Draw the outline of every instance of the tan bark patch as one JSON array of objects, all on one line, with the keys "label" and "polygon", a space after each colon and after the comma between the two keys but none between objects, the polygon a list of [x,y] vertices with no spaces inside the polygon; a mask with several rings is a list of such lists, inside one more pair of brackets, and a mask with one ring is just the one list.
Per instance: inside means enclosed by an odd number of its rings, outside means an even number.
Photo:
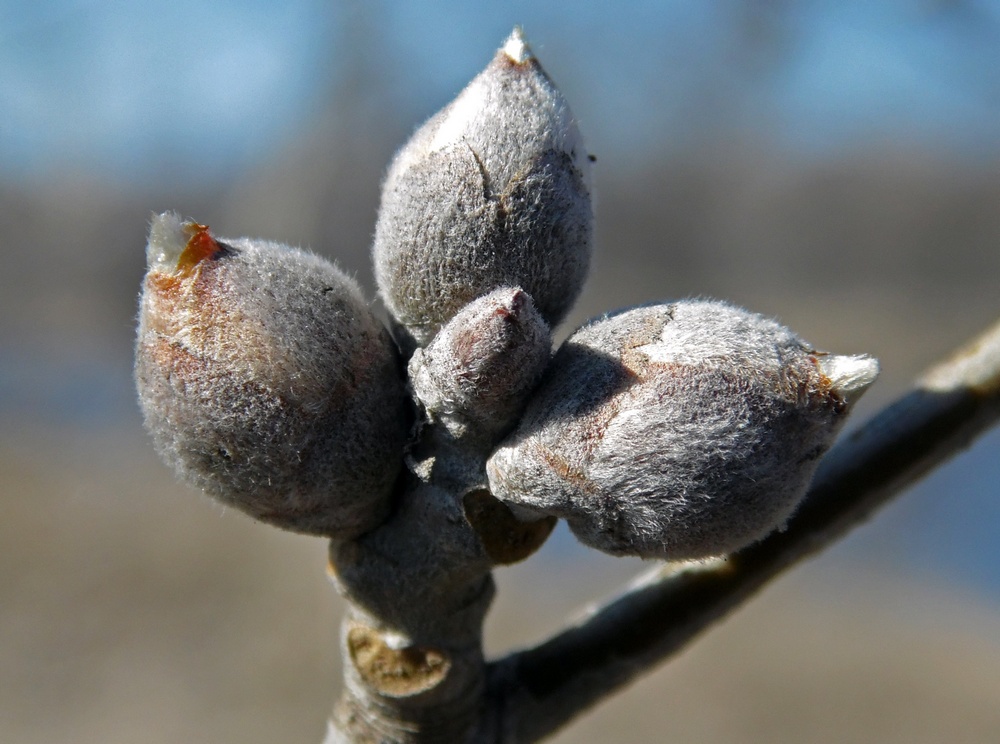
[{"label": "tan bark patch", "polygon": [[436,648],[413,646],[401,649],[390,648],[380,633],[372,628],[356,624],[348,632],[347,643],[351,659],[364,681],[378,693],[389,697],[400,698],[413,696],[432,689],[445,680],[451,667],[451,662],[446,652]]}]

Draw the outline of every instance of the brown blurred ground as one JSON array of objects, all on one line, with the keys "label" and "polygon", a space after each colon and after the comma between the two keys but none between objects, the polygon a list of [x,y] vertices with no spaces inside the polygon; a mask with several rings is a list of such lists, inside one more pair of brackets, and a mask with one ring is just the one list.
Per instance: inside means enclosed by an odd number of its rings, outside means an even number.
[{"label": "brown blurred ground", "polygon": [[[284,534],[223,510],[174,483],[140,437],[91,438],[81,431],[5,440],[0,448],[0,474],[5,490],[0,536],[4,559],[0,573],[0,741],[22,744],[159,742],[318,742],[338,684],[336,637],[340,606],[324,576],[324,541]],[[555,742],[733,742],[985,743],[1000,740],[1000,614],[941,587],[907,584],[887,575],[839,572],[821,562],[799,569],[702,639],[679,658],[566,730]],[[498,573],[499,595],[488,626],[489,649],[494,653],[543,638],[589,599],[603,597],[640,565],[592,555],[563,541],[534,560]]]}]

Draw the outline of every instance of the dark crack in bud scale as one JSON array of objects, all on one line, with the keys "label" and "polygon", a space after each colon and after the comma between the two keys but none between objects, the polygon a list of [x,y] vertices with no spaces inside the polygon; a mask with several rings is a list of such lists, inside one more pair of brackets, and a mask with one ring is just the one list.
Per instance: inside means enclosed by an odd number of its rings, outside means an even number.
[{"label": "dark crack in bud scale", "polygon": [[353,538],[380,523],[388,512],[392,487],[402,463],[405,421],[405,401],[399,358],[389,334],[370,311],[355,282],[321,257],[274,243],[246,239],[218,241],[205,228],[166,212],[153,220],[147,249],[148,269],[142,290],[135,373],[144,420],[163,459],[191,484],[261,520],[295,531]]},{"label": "dark crack in bud scale", "polygon": [[517,29],[488,66],[451,103],[421,127],[395,157],[384,182],[373,250],[377,283],[386,306],[404,330],[400,342],[407,348],[426,345],[443,324],[468,302],[501,286],[520,286],[531,295],[541,315],[553,327],[565,316],[585,282],[591,251],[593,221],[589,181],[590,161],[568,104],[528,48]]},{"label": "dark crack in bud scale", "polygon": [[878,363],[868,356],[837,356],[818,353],[779,323],[720,302],[689,301],[635,308],[591,322],[575,332],[559,350],[518,427],[491,456],[487,468],[491,491],[523,518],[552,515],[564,518],[581,542],[609,553],[668,559],[696,559],[728,554],[760,539],[786,522],[806,491],[820,457],[827,450],[854,401],[877,377]]}]

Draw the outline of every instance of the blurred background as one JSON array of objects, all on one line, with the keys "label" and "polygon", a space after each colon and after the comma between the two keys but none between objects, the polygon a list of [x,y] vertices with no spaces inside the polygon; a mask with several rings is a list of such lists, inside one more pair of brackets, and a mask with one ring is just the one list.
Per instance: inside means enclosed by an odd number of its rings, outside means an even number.
[{"label": "blurred background", "polygon": [[[368,255],[381,176],[396,147],[486,64],[515,24],[522,24],[540,60],[570,100],[596,162],[598,232],[593,274],[567,328],[613,307],[691,295],[716,296],[777,317],[821,348],[879,356],[885,372],[856,413],[858,422],[901,393],[920,370],[1000,315],[1000,3],[983,0],[811,0],[597,3],[559,1],[494,3],[286,0],[108,2],[3,0],[0,14],[0,742],[319,742],[338,687],[338,600],[326,582],[324,542],[263,527],[175,483],[144,435],[131,381],[133,326],[150,214],[172,208],[226,236],[256,235],[307,247],[336,260],[375,297]],[[1000,437],[993,432],[818,560],[798,568],[666,666],[565,730],[558,742],[996,742],[1000,738]],[[537,557],[497,574],[500,591],[487,629],[490,653],[541,640],[586,602],[606,596],[643,565],[591,554],[560,529]]]}]

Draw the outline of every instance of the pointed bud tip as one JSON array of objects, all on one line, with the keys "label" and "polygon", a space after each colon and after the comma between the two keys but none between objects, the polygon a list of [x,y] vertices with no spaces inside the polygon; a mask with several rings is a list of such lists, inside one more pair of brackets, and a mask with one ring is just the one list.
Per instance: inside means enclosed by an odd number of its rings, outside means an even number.
[{"label": "pointed bud tip", "polygon": [[176,212],[165,212],[153,217],[150,228],[146,252],[148,270],[175,271],[179,259],[186,247],[190,236],[184,229],[185,223]]},{"label": "pointed bud tip", "polygon": [[850,404],[854,404],[861,396],[875,381],[880,371],[879,362],[874,358],[867,355],[829,355],[817,358],[817,363],[822,374],[830,380],[830,387]]},{"label": "pointed bud tip", "polygon": [[522,29],[518,26],[516,26],[504,44],[502,50],[513,63],[522,65],[534,59],[534,55],[524,37]]},{"label": "pointed bud tip", "polygon": [[508,288],[502,288],[493,292],[492,294],[498,302],[497,312],[507,317],[515,317],[523,313],[531,301],[530,295],[517,286]]},{"label": "pointed bud tip", "polygon": [[507,301],[507,307],[512,314],[521,314],[529,304],[533,304],[529,294],[519,287],[516,287],[512,289]]},{"label": "pointed bud tip", "polygon": [[218,242],[211,236],[208,226],[191,221],[185,221],[176,212],[165,212],[154,217],[151,224],[146,252],[148,269],[164,272],[188,271],[201,261],[216,254],[219,250]]}]

